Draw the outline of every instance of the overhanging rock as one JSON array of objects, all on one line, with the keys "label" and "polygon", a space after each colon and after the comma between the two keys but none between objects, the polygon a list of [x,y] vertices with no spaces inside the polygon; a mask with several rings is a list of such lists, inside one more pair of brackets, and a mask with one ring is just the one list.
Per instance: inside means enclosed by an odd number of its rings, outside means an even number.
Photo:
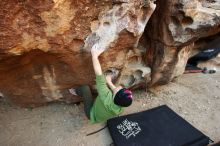
[{"label": "overhanging rock", "polygon": [[[103,71],[114,69],[120,72],[117,83],[122,84],[129,87],[138,85],[141,82],[145,82],[145,78],[149,77],[150,70],[145,64],[143,60],[144,51],[138,48],[138,43],[148,21],[156,6],[152,1],[138,0],[113,0],[98,1],[82,0],[78,1],[72,0],[31,0],[25,1],[5,0],[1,0],[0,5],[0,78],[0,91],[7,99],[16,104],[22,106],[36,106],[55,101],[61,101],[76,102],[82,100],[78,97],[74,97],[68,92],[68,88],[75,87],[86,84],[91,86],[94,85],[94,72],[92,66],[90,51],[92,45],[98,43],[101,48],[106,50],[100,59]],[[128,76],[132,76],[135,80],[130,83]],[[136,52],[132,60],[131,52]],[[135,64],[135,67],[128,67]]]}]

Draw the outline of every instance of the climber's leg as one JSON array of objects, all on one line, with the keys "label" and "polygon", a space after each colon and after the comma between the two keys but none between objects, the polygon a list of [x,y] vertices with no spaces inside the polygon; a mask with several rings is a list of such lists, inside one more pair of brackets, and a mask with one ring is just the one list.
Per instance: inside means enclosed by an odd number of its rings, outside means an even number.
[{"label": "climber's leg", "polygon": [[84,110],[86,115],[90,120],[90,111],[93,105],[93,101],[92,94],[89,87],[90,86],[84,85],[82,86],[81,86],[75,89],[77,95],[81,96],[83,98],[84,104]]}]

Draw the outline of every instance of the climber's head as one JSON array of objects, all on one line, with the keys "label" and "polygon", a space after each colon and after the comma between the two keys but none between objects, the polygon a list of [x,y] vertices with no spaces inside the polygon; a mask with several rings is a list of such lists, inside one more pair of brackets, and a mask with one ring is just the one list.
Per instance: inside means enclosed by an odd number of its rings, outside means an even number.
[{"label": "climber's head", "polygon": [[118,87],[117,87],[113,90],[114,98],[114,102],[115,104],[123,107],[127,107],[131,105],[132,103],[132,93],[129,89],[123,88],[120,86]]}]

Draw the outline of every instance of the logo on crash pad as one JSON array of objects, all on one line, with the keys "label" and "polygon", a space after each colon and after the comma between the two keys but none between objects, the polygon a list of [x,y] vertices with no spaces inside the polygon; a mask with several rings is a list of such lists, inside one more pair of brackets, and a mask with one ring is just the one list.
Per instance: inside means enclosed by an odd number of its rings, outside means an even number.
[{"label": "logo on crash pad", "polygon": [[119,132],[120,133],[125,137],[127,138],[125,139],[129,139],[131,136],[135,137],[140,131],[141,133],[141,128],[139,126],[137,122],[130,121],[126,119],[120,123],[122,124],[117,125],[117,128]]}]

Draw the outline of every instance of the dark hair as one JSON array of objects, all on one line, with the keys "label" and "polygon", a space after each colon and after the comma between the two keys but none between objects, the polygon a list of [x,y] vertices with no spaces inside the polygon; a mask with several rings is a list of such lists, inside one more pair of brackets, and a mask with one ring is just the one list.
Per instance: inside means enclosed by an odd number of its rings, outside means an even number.
[{"label": "dark hair", "polygon": [[129,90],[125,88],[121,89],[116,93],[116,94],[114,98],[114,102],[115,104],[123,107],[127,107],[131,105],[132,103],[132,92]]}]

